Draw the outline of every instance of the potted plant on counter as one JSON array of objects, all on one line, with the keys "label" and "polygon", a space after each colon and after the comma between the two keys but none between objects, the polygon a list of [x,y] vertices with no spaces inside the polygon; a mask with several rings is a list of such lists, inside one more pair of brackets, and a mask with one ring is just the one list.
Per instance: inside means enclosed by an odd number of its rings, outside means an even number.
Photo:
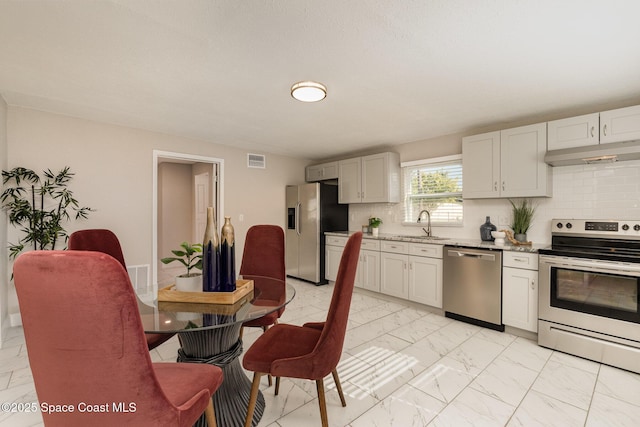
[{"label": "potted plant on counter", "polygon": [[381,218],[376,217],[373,217],[369,218],[369,225],[371,232],[373,236],[378,236],[379,232],[379,227],[382,223],[383,222]]},{"label": "potted plant on counter", "polygon": [[526,242],[527,240],[526,234],[531,225],[532,220],[534,216],[536,208],[529,199],[522,199],[517,202],[508,199],[512,206],[512,216],[511,229],[513,230],[515,239],[520,242]]},{"label": "potted plant on counter", "polygon": [[176,277],[175,285],[178,291],[195,292],[202,292],[202,272],[192,272],[193,269],[202,270],[202,243],[191,244],[185,241],[180,245],[182,249],[170,251],[176,256],[162,258],[161,261],[164,265],[177,261],[184,265],[187,269],[187,273]]}]

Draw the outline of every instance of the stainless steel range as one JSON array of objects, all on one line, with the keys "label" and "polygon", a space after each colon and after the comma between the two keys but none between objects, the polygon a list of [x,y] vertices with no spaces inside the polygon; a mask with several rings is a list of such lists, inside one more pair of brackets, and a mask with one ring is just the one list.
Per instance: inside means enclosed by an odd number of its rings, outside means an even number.
[{"label": "stainless steel range", "polygon": [[640,221],[619,220],[552,220],[552,247],[539,251],[539,318],[538,341],[540,345],[640,373],[640,308],[638,304],[638,293],[640,285]]}]

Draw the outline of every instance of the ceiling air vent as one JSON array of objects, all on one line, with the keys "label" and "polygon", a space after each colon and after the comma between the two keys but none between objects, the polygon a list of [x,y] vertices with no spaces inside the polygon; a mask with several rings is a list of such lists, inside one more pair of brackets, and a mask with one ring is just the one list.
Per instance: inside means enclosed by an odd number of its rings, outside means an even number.
[{"label": "ceiling air vent", "polygon": [[248,154],[247,155],[247,166],[250,168],[258,168],[265,169],[266,167],[266,159],[265,155],[259,154],[254,154],[250,153]]}]

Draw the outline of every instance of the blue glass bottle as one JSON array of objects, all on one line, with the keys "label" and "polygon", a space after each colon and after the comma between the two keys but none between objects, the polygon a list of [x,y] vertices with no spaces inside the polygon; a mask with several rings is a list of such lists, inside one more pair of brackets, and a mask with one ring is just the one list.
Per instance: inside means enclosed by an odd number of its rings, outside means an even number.
[{"label": "blue glass bottle", "polygon": [[221,231],[220,256],[221,273],[220,277],[221,283],[221,290],[224,292],[232,292],[236,290],[235,256],[234,233],[234,229],[230,221],[230,217],[225,216],[225,222]]},{"label": "blue glass bottle", "polygon": [[207,222],[203,242],[203,253],[202,257],[203,277],[203,292],[221,292],[220,269],[220,253],[219,242],[215,223],[213,207],[207,207]]}]

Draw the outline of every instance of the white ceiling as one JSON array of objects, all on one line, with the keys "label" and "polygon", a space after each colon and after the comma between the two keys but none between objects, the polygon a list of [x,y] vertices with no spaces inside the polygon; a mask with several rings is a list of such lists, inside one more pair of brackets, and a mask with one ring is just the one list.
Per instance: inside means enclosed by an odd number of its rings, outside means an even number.
[{"label": "white ceiling", "polygon": [[[380,146],[405,143],[584,106],[637,99],[640,95],[640,0],[270,0],[114,0],[22,1],[0,0],[0,92],[9,104],[168,133],[257,151],[320,159]],[[328,98],[317,104],[300,103],[289,96],[292,83],[312,78],[328,86]]]}]

